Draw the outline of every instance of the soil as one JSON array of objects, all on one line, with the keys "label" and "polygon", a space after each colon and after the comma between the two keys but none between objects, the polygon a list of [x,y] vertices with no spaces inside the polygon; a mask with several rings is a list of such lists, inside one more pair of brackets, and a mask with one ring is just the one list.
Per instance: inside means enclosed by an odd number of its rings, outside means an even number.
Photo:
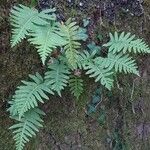
[{"label": "soil", "polygon": [[[98,106],[98,112],[91,115],[87,115],[86,110],[86,106],[90,103],[93,93],[97,87],[92,81],[85,78],[85,91],[78,102],[66,91],[64,91],[62,97],[50,97],[50,100],[43,106],[41,106],[47,115],[45,117],[45,124],[36,137],[27,145],[26,150],[149,150],[150,148],[150,94],[150,56],[146,55],[136,56],[140,72],[141,77],[133,76],[126,76],[120,75],[117,84],[111,93],[103,90],[102,95],[102,101]],[[40,10],[49,7],[49,6],[57,8],[57,19],[64,21],[71,16],[73,18],[83,27],[83,19],[88,19],[90,23],[86,26],[89,36],[89,42],[92,40],[98,45],[108,40],[108,33],[115,31],[123,31],[130,32],[143,39],[150,45],[149,36],[150,38],[150,0],[66,0],[39,0],[35,7]],[[12,134],[8,129],[12,122],[7,111],[8,106],[7,102],[11,97],[14,92],[17,85],[20,84],[20,80],[28,78],[28,73],[32,74],[36,72],[43,72],[44,69],[34,48],[28,45],[28,41],[24,41],[14,48],[10,48],[10,41],[11,31],[9,21],[9,13],[11,8],[16,4],[22,3],[23,4],[30,5],[30,0],[17,0],[7,1],[1,0],[0,3],[0,117],[0,150],[11,150],[15,149]],[[99,110],[103,110],[105,114],[105,120],[102,124],[97,119],[99,115]],[[98,36],[103,38],[98,39]]]}]

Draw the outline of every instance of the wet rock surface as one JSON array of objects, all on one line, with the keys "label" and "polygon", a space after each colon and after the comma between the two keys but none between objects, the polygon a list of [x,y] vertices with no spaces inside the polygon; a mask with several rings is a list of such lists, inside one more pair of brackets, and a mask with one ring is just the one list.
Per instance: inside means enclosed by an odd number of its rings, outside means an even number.
[{"label": "wet rock surface", "polygon": [[[128,13],[133,16],[139,16],[143,15],[144,11],[143,6],[143,0],[99,0],[94,0],[89,3],[89,0],[64,0],[63,4],[64,3],[65,3],[67,7],[72,7],[76,9],[77,11],[80,10],[86,13],[89,8],[94,6],[97,10],[101,11],[101,15],[106,17],[110,22],[114,22],[115,21],[115,17],[118,11],[118,10],[122,10],[124,13]],[[63,2],[59,1],[47,0],[38,0],[38,5],[40,9],[43,9],[51,7],[57,7],[58,4]]]}]

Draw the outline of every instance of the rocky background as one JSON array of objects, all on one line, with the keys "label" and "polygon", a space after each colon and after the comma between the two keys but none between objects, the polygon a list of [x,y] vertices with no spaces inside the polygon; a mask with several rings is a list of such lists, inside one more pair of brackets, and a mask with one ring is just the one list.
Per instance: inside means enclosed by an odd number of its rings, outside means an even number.
[{"label": "rocky background", "polygon": [[[50,97],[50,99],[42,108],[46,113],[44,127],[38,134],[27,146],[26,150],[150,150],[150,63],[150,56],[146,55],[142,55],[140,56],[136,56],[139,67],[141,77],[133,76],[125,76],[121,75],[117,80],[118,81],[112,92],[108,92],[100,89],[90,80],[85,77],[85,86],[83,94],[78,102],[66,90],[61,97]],[[70,17],[71,17],[81,25],[86,27],[89,37],[88,43],[93,41],[99,46],[104,42],[108,40],[108,32],[121,31],[131,32],[138,37],[143,38],[150,46],[150,0],[39,0],[39,2],[27,0],[26,1],[20,0],[1,0],[0,3],[0,150],[15,150],[11,132],[8,129],[12,122],[9,118],[9,114],[6,111],[8,107],[7,102],[11,97],[14,92],[17,85],[20,84],[20,80],[28,78],[28,74],[34,73],[38,71],[42,73],[44,69],[41,63],[38,55],[33,47],[29,46],[27,42],[24,41],[14,48],[10,48],[10,37],[11,33],[9,21],[9,10],[15,5],[20,3],[22,4],[33,5],[40,10],[51,7],[57,7],[57,19],[63,21]],[[93,98],[97,102],[92,114],[87,114],[89,106],[94,103]]]}]

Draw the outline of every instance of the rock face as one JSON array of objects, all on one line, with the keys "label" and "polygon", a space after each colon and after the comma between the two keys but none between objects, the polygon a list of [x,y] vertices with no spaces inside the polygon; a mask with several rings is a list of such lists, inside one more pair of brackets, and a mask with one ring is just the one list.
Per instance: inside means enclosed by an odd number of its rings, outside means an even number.
[{"label": "rock face", "polygon": [[[139,67],[141,74],[141,78],[132,77],[126,78],[121,76],[118,80],[118,84],[123,90],[123,94],[120,90],[116,89],[107,95],[103,94],[103,100],[99,108],[105,110],[106,118],[105,122],[102,127],[98,122],[96,118],[99,113],[89,116],[85,116],[85,106],[91,99],[94,88],[90,81],[86,81],[85,94],[78,103],[78,107],[74,108],[74,98],[68,93],[64,91],[62,98],[58,97],[53,97],[43,108],[47,114],[45,121],[46,124],[43,130],[41,130],[36,140],[33,140],[27,147],[28,150],[58,150],[82,150],[107,150],[116,149],[114,150],[130,149],[143,150],[150,149],[148,144],[149,138],[150,119],[149,115],[150,105],[149,99],[150,95],[150,61],[149,56],[142,56],[138,58]],[[83,19],[88,19],[87,31],[90,39],[100,46],[105,41],[107,41],[108,36],[108,32],[112,32],[115,30],[135,33],[137,36],[142,37],[150,44],[149,36],[150,38],[150,4],[149,0],[67,0],[38,0],[37,6],[39,10],[51,7],[56,7],[58,19],[64,22],[67,18],[72,17],[82,25],[83,23]],[[43,72],[43,68],[36,52],[26,41],[14,48],[10,48],[10,32],[9,18],[8,18],[10,9],[14,4],[21,3],[29,4],[31,0],[24,1],[14,0],[7,2],[3,0],[0,3],[0,117],[0,144],[0,148],[7,150],[14,149],[11,133],[7,130],[11,123],[6,112],[7,104],[7,100],[11,98],[17,84],[19,84],[21,79],[26,79],[29,73]],[[133,90],[133,96],[131,101],[131,93]]]},{"label": "rock face", "polygon": [[[88,8],[91,7],[91,3],[101,10],[102,12],[111,22],[115,20],[115,16],[118,10],[118,9],[122,9],[124,12],[128,12],[132,15],[135,16],[139,16],[143,15],[144,11],[143,6],[143,0],[105,0],[97,1],[99,0],[94,0],[90,2],[88,1],[90,0],[77,0],[79,1],[71,0],[66,0],[66,3],[68,7],[75,7],[77,11],[78,9],[86,12]],[[38,5],[40,9],[43,9],[51,7],[57,7],[59,1],[47,0],[38,0]]]}]

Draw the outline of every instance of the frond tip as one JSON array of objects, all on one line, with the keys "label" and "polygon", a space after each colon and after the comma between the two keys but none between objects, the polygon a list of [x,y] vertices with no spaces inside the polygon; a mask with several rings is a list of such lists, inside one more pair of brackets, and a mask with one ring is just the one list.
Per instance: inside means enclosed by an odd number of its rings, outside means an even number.
[{"label": "frond tip", "polygon": [[43,64],[45,64],[45,62],[48,56],[49,55],[53,52],[52,51],[58,47],[62,46],[67,43],[66,42],[65,39],[58,34],[57,35],[58,29],[58,27],[56,22],[52,22],[44,26],[35,26],[35,28],[34,28],[32,33],[30,33],[30,36],[32,36],[28,39],[32,45],[33,43],[37,49],[38,52],[41,58]]},{"label": "frond tip", "polygon": [[78,53],[79,55],[78,49],[80,48],[81,44],[79,41],[82,40],[86,40],[87,36],[85,33],[85,30],[80,28],[77,24],[76,26],[76,22],[72,22],[71,19],[69,19],[64,23],[66,24],[60,24],[60,32],[59,34],[66,40],[66,44],[64,46],[65,54],[69,64],[75,69],[77,67]]},{"label": "frond tip", "polygon": [[83,91],[83,81],[80,77],[76,76],[73,76],[73,74],[70,78],[69,82],[69,86],[72,94],[73,94],[78,100]]},{"label": "frond tip", "polygon": [[118,54],[114,54],[110,52],[109,54],[108,52],[108,57],[104,58],[102,57],[98,57],[94,60],[96,60],[96,62],[100,62],[98,63],[105,68],[109,68],[107,69],[110,70],[114,69],[116,73],[117,72],[121,73],[123,72],[127,74],[127,73],[131,73],[135,74],[139,76],[139,74],[137,64],[136,64],[134,59],[131,59],[133,58],[128,56],[130,55],[120,53]]},{"label": "frond tip", "polygon": [[27,34],[28,36],[28,32],[32,30],[34,28],[34,24],[41,25],[46,25],[48,20],[55,20],[56,18],[55,14],[54,13],[55,9],[49,9],[39,12],[36,9],[27,7],[23,5],[18,5],[20,6],[14,6],[12,10],[11,11],[10,20],[11,18],[11,25],[13,26],[12,33],[11,45],[12,47],[19,43],[22,39],[24,39]]},{"label": "frond tip", "polygon": [[113,52],[113,54],[120,52],[126,53],[126,52],[143,53],[150,53],[150,49],[148,45],[141,39],[135,39],[135,35],[131,35],[131,33],[127,33],[126,35],[123,31],[119,36],[119,33],[115,32],[114,35],[111,33],[110,34],[110,41],[102,46],[109,47],[109,52]]},{"label": "frond tip", "polygon": [[88,64],[85,68],[85,70],[87,70],[86,74],[90,76],[88,77],[93,77],[95,78],[95,82],[99,82],[98,81],[109,90],[111,90],[111,89],[113,85],[113,79],[111,77],[113,74],[114,73],[107,68],[103,68],[103,66],[101,66],[101,62],[99,65],[99,62],[95,61],[96,62],[92,62],[88,63]]},{"label": "frond tip", "polygon": [[18,123],[14,125],[9,128],[10,129],[14,130],[13,133],[15,134],[14,137],[13,137],[16,143],[16,150],[23,150],[24,147],[27,142],[29,142],[29,139],[37,134],[35,133],[39,131],[38,129],[39,127],[43,127],[42,124],[43,120],[41,119],[41,115],[45,115],[45,113],[37,108],[33,108],[35,109],[32,109],[25,113],[23,118],[20,121],[19,118],[16,116],[12,116],[13,119],[19,120],[19,123]]},{"label": "frond tip", "polygon": [[60,62],[56,62],[58,61],[54,62],[54,63],[49,65],[48,67],[49,69],[45,74],[45,81],[47,84],[49,86],[61,96],[61,90],[63,90],[66,85],[67,87],[68,79],[69,81],[69,76],[70,72],[67,66],[64,64]]},{"label": "frond tip", "polygon": [[38,106],[38,102],[44,103],[44,99],[49,99],[49,97],[45,94],[48,93],[53,94],[52,90],[49,88],[47,86],[40,74],[36,73],[36,75],[35,76],[31,75],[30,74],[30,78],[34,81],[21,81],[25,84],[24,85],[17,87],[19,88],[15,91],[15,95],[13,96],[12,103],[9,109],[10,113],[14,116],[14,115],[18,115],[20,120],[24,115],[24,113],[31,109],[32,108],[34,108]]}]

